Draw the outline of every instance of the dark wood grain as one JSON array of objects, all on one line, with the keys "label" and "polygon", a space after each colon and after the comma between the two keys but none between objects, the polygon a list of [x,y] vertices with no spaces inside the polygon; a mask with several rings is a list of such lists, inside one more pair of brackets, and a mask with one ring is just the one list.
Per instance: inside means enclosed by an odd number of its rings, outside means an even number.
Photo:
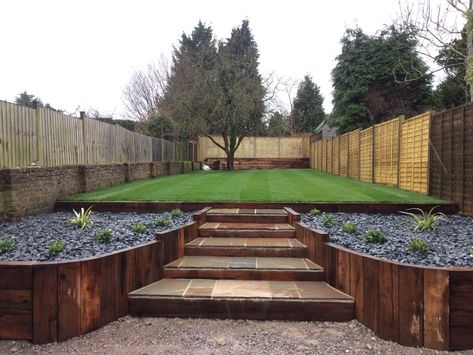
[{"label": "dark wood grain", "polygon": [[381,338],[392,341],[398,341],[399,337],[399,312],[403,310],[399,310],[399,282],[398,265],[390,262],[379,261],[379,288],[378,292],[379,296],[378,332],[378,334]]},{"label": "dark wood grain", "polygon": [[100,318],[101,304],[100,300],[101,292],[101,283],[102,279],[101,274],[101,259],[93,259],[81,262],[81,289],[80,293],[81,297],[81,333],[83,334],[97,329],[101,326]]},{"label": "dark wood grain", "polygon": [[405,265],[399,265],[399,342],[399,343],[406,346],[421,347],[423,344],[423,334],[424,330],[423,325],[423,268],[412,267]]},{"label": "dark wood grain", "polygon": [[35,264],[33,267],[33,288],[32,292],[33,300],[33,342],[37,344],[52,342],[57,341],[57,301],[58,279],[57,281],[58,269],[56,263],[46,263],[44,264]]},{"label": "dark wood grain", "polygon": [[77,336],[81,334],[81,262],[66,262],[58,264],[58,340],[61,341]]},{"label": "dark wood grain", "polygon": [[449,272],[445,270],[424,269],[424,283],[423,287],[424,291],[424,346],[430,348],[441,350],[449,350]]},{"label": "dark wood grain", "polygon": [[364,312],[363,323],[364,324],[376,333],[378,332],[378,323],[379,301],[379,263],[377,260],[369,258],[365,258],[363,262],[363,274],[364,278],[363,285],[363,308]]}]

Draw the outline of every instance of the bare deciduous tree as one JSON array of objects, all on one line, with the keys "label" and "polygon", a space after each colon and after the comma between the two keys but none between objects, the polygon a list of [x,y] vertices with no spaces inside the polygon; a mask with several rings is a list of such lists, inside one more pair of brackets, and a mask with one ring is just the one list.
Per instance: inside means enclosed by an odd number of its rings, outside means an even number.
[{"label": "bare deciduous tree", "polygon": [[[458,60],[464,63],[466,72],[465,79],[470,91],[470,96],[473,100],[473,54],[473,0],[446,0],[442,1],[428,0],[399,3],[400,12],[399,15],[399,24],[403,30],[409,31],[418,41],[418,52],[433,63],[439,64],[436,58],[440,50],[448,49],[458,57],[456,63],[447,63],[444,65],[433,69],[429,74],[444,70],[448,72],[448,66],[458,66]],[[417,80],[422,74],[413,66],[409,68],[403,68],[407,76],[399,81],[410,81]],[[466,34],[467,42],[467,53],[460,52],[454,45],[454,39],[461,38],[462,34]]]},{"label": "bare deciduous tree", "polygon": [[162,55],[160,59],[157,63],[149,64],[146,71],[136,71],[133,75],[129,83],[125,88],[123,92],[123,101],[125,105],[128,117],[134,120],[141,121],[145,121],[158,115],[159,110],[159,103],[162,99],[166,91],[168,83],[170,66],[168,60]]}]

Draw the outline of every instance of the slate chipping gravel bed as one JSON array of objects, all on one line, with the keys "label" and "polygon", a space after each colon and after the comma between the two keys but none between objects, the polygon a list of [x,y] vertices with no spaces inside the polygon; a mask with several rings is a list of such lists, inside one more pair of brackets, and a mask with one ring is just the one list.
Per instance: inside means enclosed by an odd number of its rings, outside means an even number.
[{"label": "slate chipping gravel bed", "polygon": [[[115,355],[136,354],[294,354],[399,354],[407,355],[422,354],[441,354],[433,350],[405,347],[395,343],[382,340],[374,335],[371,331],[356,321],[340,323],[324,322],[295,322],[228,320],[144,318],[134,318],[127,316],[96,331],[61,343],[42,345],[33,345],[25,341],[0,341],[0,354],[111,354]],[[462,352],[467,355],[473,352]]]},{"label": "slate chipping gravel bed", "polygon": [[[331,242],[355,251],[391,260],[418,265],[439,266],[464,266],[473,267],[473,258],[470,254],[470,250],[473,246],[473,218],[459,215],[448,215],[448,221],[440,221],[434,231],[418,232],[413,231],[412,217],[400,214],[374,214],[352,213],[332,213],[336,222],[333,227],[326,227],[321,223],[322,215],[312,216],[304,213],[301,217],[302,222],[316,229],[330,233]],[[382,244],[368,244],[361,235],[371,229],[380,229],[389,240]],[[409,241],[415,237],[423,239],[429,243],[429,249],[424,252],[414,252],[409,250]],[[357,225],[358,232],[354,234],[347,234],[342,231],[342,224],[349,221]]]},{"label": "slate chipping gravel bed", "polygon": [[[92,213],[93,227],[81,229],[70,223],[73,213],[63,212],[56,212],[26,217],[17,222],[0,224],[0,239],[15,238],[15,246],[11,252],[0,254],[0,260],[21,260],[46,261],[69,260],[84,258],[105,254],[114,251],[141,244],[155,240],[156,232],[176,227],[192,221],[192,213],[186,213],[180,218],[171,218],[170,212],[158,213]],[[94,232],[109,228],[113,230],[110,243],[101,243],[94,239]],[[49,252],[48,248],[49,242],[61,239],[65,244],[65,250],[61,253],[56,255]],[[172,226],[168,227],[159,227],[154,224],[155,219],[161,216],[166,216],[172,219]],[[147,233],[142,234],[132,232],[132,225],[143,222],[147,227]]]}]

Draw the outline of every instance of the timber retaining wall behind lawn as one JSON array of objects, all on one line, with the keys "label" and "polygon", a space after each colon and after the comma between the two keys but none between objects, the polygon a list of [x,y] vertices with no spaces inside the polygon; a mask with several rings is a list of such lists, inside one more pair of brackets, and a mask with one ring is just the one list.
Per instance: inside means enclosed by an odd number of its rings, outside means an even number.
[{"label": "timber retaining wall behind lawn", "polygon": [[87,192],[109,186],[136,180],[150,178],[165,175],[171,175],[185,173],[195,170],[200,170],[200,163],[190,162],[155,162],[153,163],[145,163],[94,165],[61,166],[55,167],[35,167],[4,169],[0,169],[0,219],[15,219],[25,215],[49,211],[53,210],[56,200],[64,196],[76,193]]}]

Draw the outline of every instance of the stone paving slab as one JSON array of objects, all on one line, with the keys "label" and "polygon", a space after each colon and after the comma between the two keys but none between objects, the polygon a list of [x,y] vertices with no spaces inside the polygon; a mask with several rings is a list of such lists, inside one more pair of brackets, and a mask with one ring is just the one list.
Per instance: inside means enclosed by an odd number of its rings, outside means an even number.
[{"label": "stone paving slab", "polygon": [[226,208],[214,208],[207,212],[210,215],[257,215],[280,216],[287,216],[287,212],[282,209],[260,209]]},{"label": "stone paving slab", "polygon": [[244,280],[224,280],[194,279],[164,279],[130,293],[130,296],[185,297],[220,298],[253,298],[276,299],[328,300],[339,300],[352,301],[353,298],[335,289],[329,285],[323,282],[313,281],[266,281]]},{"label": "stone paving slab", "polygon": [[202,237],[194,240],[187,244],[187,246],[198,247],[237,247],[244,248],[248,247],[255,248],[305,248],[304,244],[294,238],[272,238],[268,237],[264,238],[236,238],[228,237],[224,238],[214,237],[202,238]]},{"label": "stone paving slab", "polygon": [[169,268],[204,269],[232,269],[283,270],[322,270],[322,268],[316,264],[305,258],[270,257],[238,257],[216,256],[185,256],[165,266],[165,268]]},{"label": "stone paving slab", "polygon": [[201,229],[208,229],[231,230],[254,230],[256,231],[261,230],[294,230],[294,227],[286,223],[248,223],[226,222],[208,222],[199,227]]}]

